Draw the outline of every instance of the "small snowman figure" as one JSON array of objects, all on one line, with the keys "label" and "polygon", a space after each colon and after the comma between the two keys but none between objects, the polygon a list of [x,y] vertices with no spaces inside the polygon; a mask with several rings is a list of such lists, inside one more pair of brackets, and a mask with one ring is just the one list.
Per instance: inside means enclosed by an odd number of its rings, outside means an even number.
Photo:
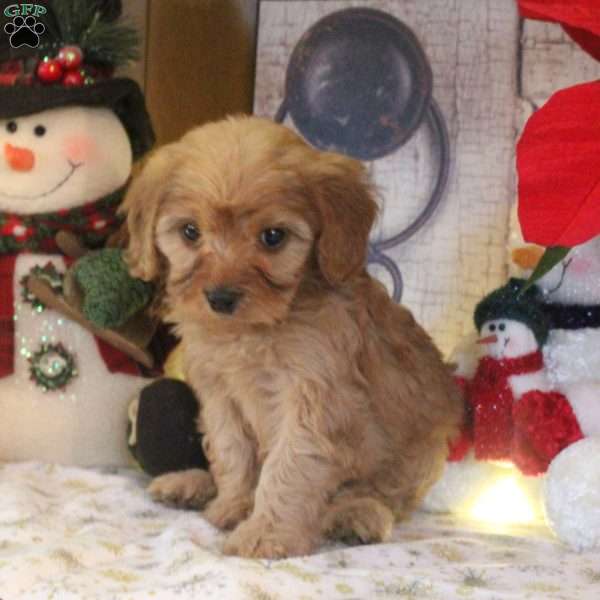
[{"label": "small snowman figure", "polygon": [[564,259],[536,283],[542,294],[543,309],[550,321],[550,332],[548,342],[544,349],[545,362],[552,385],[566,394],[571,402],[586,436],[600,436],[600,235],[589,241],[573,248]]},{"label": "small snowman figure", "polygon": [[506,460],[512,462],[526,475],[538,475],[545,472],[551,460],[564,448],[581,439],[582,435],[577,419],[565,395],[553,390],[545,367],[542,349],[548,338],[549,326],[545,313],[538,304],[535,288],[520,294],[524,281],[511,279],[507,285],[489,295],[475,309],[475,323],[480,336],[478,343],[484,347],[484,355],[480,360],[474,378],[467,387],[467,397],[473,409],[473,442],[475,458],[479,460]]},{"label": "small snowman figure", "polygon": [[[537,475],[545,471],[549,463],[559,451],[582,437],[578,422],[566,397],[553,390],[545,368],[542,349],[548,337],[548,321],[537,300],[537,291],[532,288],[521,294],[523,280],[511,279],[507,285],[491,293],[477,305],[474,318],[479,337],[477,343],[483,350],[472,380],[462,382],[469,409],[469,421],[461,439],[451,455],[451,460],[461,460],[472,444],[475,459],[486,461],[508,461],[514,463],[525,475]],[[464,439],[470,439],[470,445]]]},{"label": "small snowman figure", "polygon": [[600,547],[600,421],[600,235],[571,249],[567,256],[536,283],[542,294],[542,307],[549,320],[551,329],[544,351],[544,357],[550,382],[568,398],[585,438],[571,446],[554,461],[547,474],[545,489],[545,512],[557,535],[575,548],[582,549]]},{"label": "small snowman figure", "polygon": [[474,318],[479,337],[477,343],[481,350],[474,374],[459,379],[467,402],[467,418],[461,437],[452,445],[447,472],[430,493],[425,505],[434,510],[458,510],[461,503],[477,488],[481,488],[494,470],[497,462],[513,463],[525,476],[536,476],[544,473],[554,458],[564,449],[582,438],[582,433],[573,410],[567,398],[561,393],[553,390],[545,368],[542,349],[548,337],[549,325],[545,314],[538,302],[538,293],[535,287],[521,293],[525,281],[512,278],[507,285],[491,293],[477,305]]},{"label": "small snowman figure", "polygon": [[4,49],[0,59],[0,414],[0,461],[41,460],[76,465],[124,465],[129,461],[125,434],[128,401],[147,383],[135,363],[72,321],[46,306],[27,289],[27,277],[36,274],[60,293],[67,262],[55,240],[57,232],[66,231],[76,235],[89,248],[101,247],[122,223],[116,213],[131,173],[132,161],[148,151],[153,142],[153,133],[141,91],[133,80],[112,77],[114,67],[134,57],[134,31],[114,22],[120,11],[120,2],[54,0],[43,17],[46,31],[38,48]]}]

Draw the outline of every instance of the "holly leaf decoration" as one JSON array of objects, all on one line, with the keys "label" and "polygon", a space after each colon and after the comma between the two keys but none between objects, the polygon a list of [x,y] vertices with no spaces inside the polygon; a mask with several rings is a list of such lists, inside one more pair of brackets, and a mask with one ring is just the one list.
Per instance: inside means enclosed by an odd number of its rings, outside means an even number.
[{"label": "holly leaf decoration", "polygon": [[519,293],[520,296],[522,294],[528,289],[533,286],[536,282],[549,272],[565,258],[571,249],[566,247],[559,246],[555,246],[546,249],[540,260],[529,278]]},{"label": "holly leaf decoration", "polygon": [[554,94],[547,103],[529,118],[517,145],[518,196],[519,200],[518,212],[520,224],[525,241],[547,247],[572,247],[583,243],[600,234],[600,81],[569,87]]},{"label": "holly leaf decoration", "polygon": [[559,23],[571,38],[596,59],[600,61],[600,3],[596,0],[517,0],[521,16],[525,18]]}]

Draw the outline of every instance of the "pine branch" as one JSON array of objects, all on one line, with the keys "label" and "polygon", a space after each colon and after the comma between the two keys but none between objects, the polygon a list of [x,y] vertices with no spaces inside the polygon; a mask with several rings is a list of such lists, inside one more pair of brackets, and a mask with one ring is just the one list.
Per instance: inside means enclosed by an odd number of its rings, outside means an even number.
[{"label": "pine branch", "polygon": [[98,65],[105,65],[117,67],[138,59],[139,36],[135,28],[125,24],[117,24],[103,20],[101,12],[93,1],[87,0],[55,0],[52,5],[56,19],[55,23],[50,22],[48,26],[48,34],[43,47],[44,54],[54,55],[63,45],[78,45],[84,53],[85,64]]},{"label": "pine branch", "polygon": [[78,43],[84,52],[87,62],[108,64],[117,67],[139,58],[138,49],[139,38],[135,29],[125,25],[116,25],[99,21],[85,32],[85,37]]}]

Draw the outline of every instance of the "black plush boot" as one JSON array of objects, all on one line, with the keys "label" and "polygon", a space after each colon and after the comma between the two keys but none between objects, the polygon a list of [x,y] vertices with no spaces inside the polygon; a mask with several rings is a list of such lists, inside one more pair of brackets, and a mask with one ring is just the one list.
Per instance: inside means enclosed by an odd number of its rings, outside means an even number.
[{"label": "black plush boot", "polygon": [[208,462],[201,446],[201,435],[197,430],[196,422],[199,406],[196,396],[188,385],[178,380],[165,378],[157,380],[142,390],[137,402],[137,417],[134,410],[130,411],[132,418],[129,434],[129,447],[134,457],[144,471],[153,477],[169,472],[195,468],[208,468]]}]

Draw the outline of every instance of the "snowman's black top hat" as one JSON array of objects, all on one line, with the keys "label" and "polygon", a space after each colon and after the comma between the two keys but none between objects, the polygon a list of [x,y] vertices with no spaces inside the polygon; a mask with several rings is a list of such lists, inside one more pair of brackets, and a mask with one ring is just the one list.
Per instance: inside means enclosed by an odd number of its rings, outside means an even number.
[{"label": "snowman's black top hat", "polygon": [[[0,119],[16,118],[49,109],[67,106],[105,107],[113,110],[121,121],[131,141],[134,157],[138,158],[151,148],[155,138],[142,91],[133,79],[112,77],[115,67],[135,56],[136,34],[130,28],[115,24],[121,9],[120,0],[49,0],[39,3],[47,12],[36,17],[0,13],[4,23],[0,25],[0,63]],[[38,36],[39,44],[33,48],[34,41],[20,38],[15,42],[13,37],[24,29]],[[97,27],[96,38],[88,45],[90,27]],[[111,40],[111,45],[103,47],[103,41]],[[0,9],[7,3],[0,1]],[[72,51],[71,55],[60,50]]]}]

